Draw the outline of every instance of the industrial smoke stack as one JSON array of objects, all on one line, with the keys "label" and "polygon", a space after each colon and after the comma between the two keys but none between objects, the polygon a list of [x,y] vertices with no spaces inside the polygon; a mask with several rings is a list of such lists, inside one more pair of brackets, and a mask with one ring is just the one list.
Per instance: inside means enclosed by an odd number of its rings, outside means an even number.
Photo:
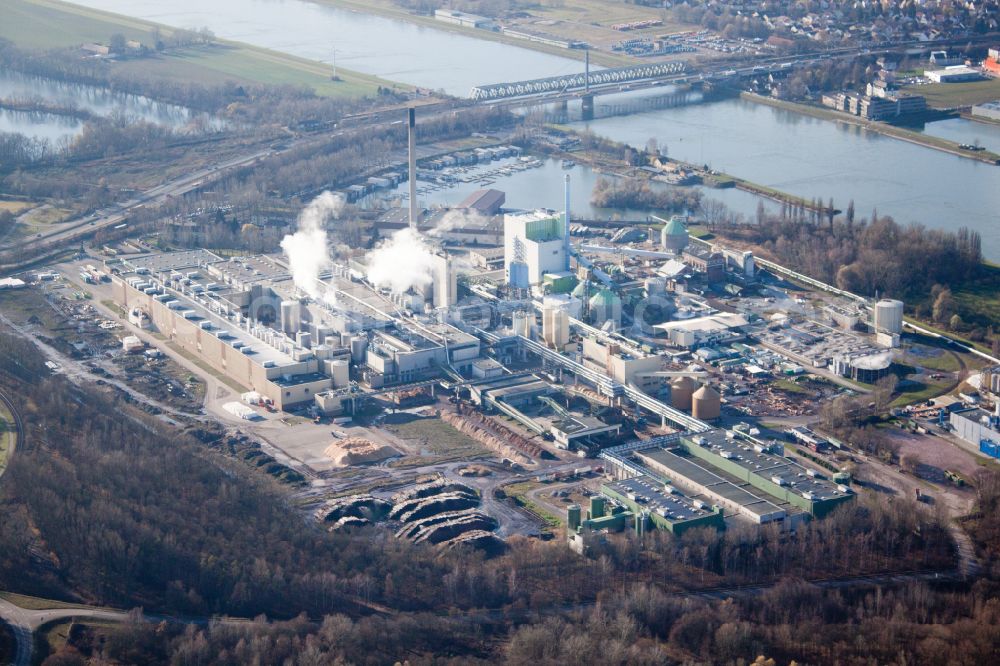
[{"label": "industrial smoke stack", "polygon": [[565,270],[570,270],[570,264],[571,249],[570,238],[570,176],[567,172],[565,176],[565,184],[564,193],[565,197],[564,220],[564,240],[565,262]]},{"label": "industrial smoke stack", "polygon": [[409,226],[416,231],[417,227],[416,175],[416,147],[415,124],[415,109],[411,107],[408,110],[408,158],[409,162],[408,166],[409,174]]}]

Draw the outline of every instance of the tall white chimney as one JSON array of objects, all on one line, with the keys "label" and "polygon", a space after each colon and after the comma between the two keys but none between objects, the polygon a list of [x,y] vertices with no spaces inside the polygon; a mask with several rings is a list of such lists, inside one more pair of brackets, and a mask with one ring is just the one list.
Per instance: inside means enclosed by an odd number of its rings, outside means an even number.
[{"label": "tall white chimney", "polygon": [[565,175],[565,183],[564,192],[565,198],[564,207],[564,240],[565,262],[565,270],[570,270],[571,243],[570,242],[570,176],[567,172]]},{"label": "tall white chimney", "polygon": [[413,229],[417,229],[418,217],[417,210],[416,187],[416,148],[415,125],[415,109],[411,106],[408,110],[408,157],[409,163],[408,168],[409,172],[408,176],[409,180],[409,226]]}]

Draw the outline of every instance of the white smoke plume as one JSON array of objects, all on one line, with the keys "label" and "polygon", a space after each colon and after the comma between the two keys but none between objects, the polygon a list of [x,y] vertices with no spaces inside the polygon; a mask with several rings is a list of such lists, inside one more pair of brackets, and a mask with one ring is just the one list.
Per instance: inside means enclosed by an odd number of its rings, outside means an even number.
[{"label": "white smoke plume", "polygon": [[319,274],[330,266],[331,260],[327,244],[327,236],[324,226],[330,219],[338,219],[345,205],[343,197],[324,191],[307,205],[298,216],[298,230],[293,234],[286,235],[280,244],[288,260],[295,285],[312,298],[319,299],[323,297],[319,281]]},{"label": "white smoke plume", "polygon": [[390,289],[393,293],[404,293],[410,289],[424,287],[432,282],[435,259],[432,248],[419,232],[407,227],[396,232],[378,247],[370,252],[367,257],[368,269],[368,279],[376,286]]},{"label": "white smoke plume", "polygon": [[451,209],[444,214],[433,228],[428,231],[428,236],[437,236],[457,228],[486,228],[489,218],[475,211],[458,209]]}]

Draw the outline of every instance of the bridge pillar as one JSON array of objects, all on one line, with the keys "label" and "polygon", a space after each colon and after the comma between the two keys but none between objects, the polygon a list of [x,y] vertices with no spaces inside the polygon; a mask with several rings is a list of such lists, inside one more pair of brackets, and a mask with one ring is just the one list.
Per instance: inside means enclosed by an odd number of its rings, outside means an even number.
[{"label": "bridge pillar", "polygon": [[556,110],[564,113],[568,111],[568,100],[564,99],[556,102]]},{"label": "bridge pillar", "polygon": [[581,108],[582,110],[582,120],[593,120],[594,116],[594,95],[585,95],[581,98],[582,104]]}]

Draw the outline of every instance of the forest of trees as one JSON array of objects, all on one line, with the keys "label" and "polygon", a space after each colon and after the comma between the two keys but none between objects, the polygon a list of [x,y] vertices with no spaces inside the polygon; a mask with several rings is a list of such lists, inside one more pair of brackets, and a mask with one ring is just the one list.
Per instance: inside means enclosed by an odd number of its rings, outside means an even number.
[{"label": "forest of trees", "polygon": [[696,210],[700,205],[702,195],[701,191],[693,188],[667,187],[655,187],[645,180],[635,179],[610,179],[602,177],[595,183],[590,202],[596,207],[641,210],[659,210],[673,212]]},{"label": "forest of trees", "polygon": [[[112,631],[96,655],[122,663],[253,663],[325,663],[337,657],[348,663],[385,663],[404,657],[417,664],[431,655],[457,663],[504,658],[510,663],[559,663],[590,653],[608,657],[600,663],[673,663],[692,658],[721,663],[737,656],[813,654],[809,650],[830,649],[844,655],[876,655],[877,634],[870,645],[847,640],[865,617],[876,623],[910,597],[886,606],[801,584],[779,593],[805,596],[810,610],[799,617],[788,615],[787,600],[779,595],[773,604],[721,604],[674,594],[683,590],[771,582],[787,578],[826,578],[914,568],[949,569],[955,560],[945,525],[937,514],[908,499],[889,503],[865,497],[790,534],[771,527],[691,531],[679,539],[663,532],[616,535],[591,558],[580,558],[560,542],[512,538],[507,554],[488,560],[473,551],[442,551],[396,539],[380,527],[340,535],[322,532],[290,502],[289,491],[266,476],[219,455],[185,432],[165,430],[162,423],[91,387],[85,391],[48,372],[31,342],[0,332],[0,385],[15,401],[29,426],[27,450],[17,452],[0,486],[0,590],[186,615],[228,614],[290,619],[286,622],[165,628],[137,622]],[[924,591],[919,613],[892,616],[911,632],[926,633],[928,622],[985,624],[994,611],[969,590],[949,601]],[[829,648],[804,642],[795,633],[803,627],[830,632]],[[997,646],[995,631],[962,638],[984,646]],[[53,655],[51,663],[79,663],[80,654]],[[780,631],[771,617],[789,624]]]},{"label": "forest of trees", "polygon": [[716,214],[706,217],[713,230],[721,236],[747,242],[763,249],[765,255],[786,266],[860,295],[873,297],[878,294],[902,299],[920,316],[968,334],[972,340],[988,340],[992,337],[991,327],[998,324],[974,307],[964,309],[959,320],[952,320],[960,309],[951,292],[963,286],[983,285],[996,278],[996,271],[983,263],[982,240],[979,233],[963,227],[954,232],[931,229],[918,224],[900,225],[890,217],[873,212],[870,219],[856,219],[852,201],[844,214],[835,216],[833,202],[826,206],[815,201],[818,212],[787,205],[779,215],[765,214],[761,208],[754,222],[748,222]]}]

